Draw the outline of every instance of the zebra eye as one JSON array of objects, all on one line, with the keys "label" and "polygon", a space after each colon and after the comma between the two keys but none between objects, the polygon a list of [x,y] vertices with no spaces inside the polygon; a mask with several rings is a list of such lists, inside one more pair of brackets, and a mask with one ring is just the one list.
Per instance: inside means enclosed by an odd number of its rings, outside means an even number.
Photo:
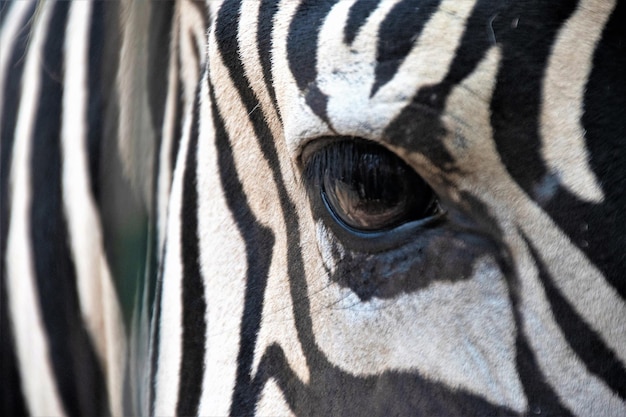
[{"label": "zebra eye", "polygon": [[320,193],[324,205],[337,222],[357,231],[370,232],[388,230],[408,222],[429,218],[437,213],[438,207],[434,192],[420,177],[397,156],[383,147],[364,140],[356,140],[352,139],[331,143],[318,150],[308,160],[305,175]]}]

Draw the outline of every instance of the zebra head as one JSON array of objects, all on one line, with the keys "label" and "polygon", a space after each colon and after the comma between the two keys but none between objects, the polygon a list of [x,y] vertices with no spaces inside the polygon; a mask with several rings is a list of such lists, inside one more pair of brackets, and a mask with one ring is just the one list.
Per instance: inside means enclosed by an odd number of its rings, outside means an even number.
[{"label": "zebra head", "polygon": [[[617,159],[624,106],[618,62],[604,62],[619,42],[616,3],[594,1],[566,4],[418,1],[232,1],[216,6],[208,38],[207,57],[189,127],[181,145],[172,190],[160,310],[177,312],[160,320],[155,397],[156,412],[236,414],[409,415],[552,413],[587,415],[621,413],[624,409],[624,324],[622,232],[614,223],[625,201],[616,181],[625,177]],[[172,381],[179,381],[179,396],[166,395]]]}]

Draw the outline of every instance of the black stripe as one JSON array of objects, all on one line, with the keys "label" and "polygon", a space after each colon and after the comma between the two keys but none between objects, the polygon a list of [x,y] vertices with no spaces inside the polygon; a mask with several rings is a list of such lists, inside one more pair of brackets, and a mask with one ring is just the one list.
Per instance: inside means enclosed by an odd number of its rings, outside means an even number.
[{"label": "black stripe", "polygon": [[508,416],[520,415],[508,408],[491,404],[479,396],[467,392],[461,389],[451,389],[442,383],[430,381],[414,373],[393,371],[386,371],[379,375],[359,377],[343,372],[337,367],[327,363],[316,363],[309,385],[305,385],[289,366],[282,348],[275,344],[268,347],[259,365],[259,381],[273,377],[281,390],[295,415],[312,416],[343,416],[347,417],[378,416],[382,417],[393,416]]},{"label": "black stripe", "polygon": [[9,13],[11,5],[13,5],[17,3],[18,2],[12,1],[4,1],[0,2],[0,28],[2,28],[5,22],[5,18]]},{"label": "black stripe", "polygon": [[[561,402],[557,394],[547,381],[537,362],[536,356],[527,339],[524,328],[524,321],[521,310],[521,301],[519,277],[516,272],[513,257],[506,251],[502,251],[497,261],[507,281],[515,324],[517,332],[515,344],[516,348],[516,367],[528,404],[528,412],[537,415],[560,416],[569,416],[573,414]],[[473,197],[467,196],[472,201],[479,205],[483,204],[476,201]]]},{"label": "black stripe", "polygon": [[466,22],[466,27],[447,73],[440,84],[422,87],[414,97],[412,101],[387,128],[383,137],[388,137],[391,143],[424,154],[444,170],[455,170],[454,160],[446,148],[442,146],[441,135],[447,134],[439,120],[450,92],[474,71],[492,45],[491,39],[486,31],[493,16],[498,16],[511,7],[507,5],[495,5],[484,2],[477,2]]},{"label": "black stripe", "polygon": [[[451,90],[474,71],[491,45],[489,37],[485,34],[485,28],[493,14],[499,14],[501,10],[483,2],[478,2],[467,21],[466,27],[449,69],[442,82],[436,85],[422,87],[413,98],[410,104],[405,107],[402,111],[387,127],[383,135],[391,144],[424,154],[446,172],[455,170],[454,159],[448,150],[443,144],[442,138],[447,132],[441,123],[440,117]],[[427,9],[428,14],[433,12]]]},{"label": "black stripe", "polygon": [[205,289],[199,263],[198,206],[197,181],[197,164],[199,112],[200,104],[197,94],[193,111],[193,120],[187,152],[184,174],[182,204],[180,215],[182,229],[180,239],[183,271],[182,294],[182,356],[180,368],[177,414],[183,416],[198,414],[198,408],[202,390],[202,382],[204,369],[203,365],[204,361],[207,325],[205,319],[207,307],[205,296]]},{"label": "black stripe", "polygon": [[[261,387],[253,385],[251,371],[257,337],[260,328],[264,296],[275,238],[271,230],[261,225],[252,212],[237,172],[229,137],[222,118],[217,107],[212,85],[209,79],[209,89],[212,107],[216,146],[218,153],[218,164],[224,197],[237,225],[239,231],[245,242],[247,271],[243,313],[240,332],[240,348],[237,358],[236,382],[233,392],[230,414],[236,416],[253,414]],[[237,21],[240,5],[238,1],[227,0],[221,8],[216,21],[216,34],[220,51],[232,77],[240,90],[248,84],[239,65],[236,40],[236,26],[231,24]],[[243,98],[248,108],[250,95]],[[262,116],[262,111],[252,112]]]},{"label": "black stripe", "polygon": [[194,62],[200,63],[201,61],[201,52],[198,45],[196,41],[196,38],[194,33],[193,30],[189,30],[186,34],[191,47]]},{"label": "black stripe", "polygon": [[236,171],[234,158],[228,135],[225,128],[223,120],[216,105],[213,87],[209,81],[210,93],[215,131],[215,143],[218,153],[218,162],[222,187],[227,204],[233,216],[239,231],[244,240],[246,249],[246,263],[247,267],[244,306],[240,332],[240,347],[237,357],[237,365],[236,380],[231,403],[230,415],[237,416],[253,415],[260,390],[260,386],[253,386],[251,372],[257,337],[260,328],[265,289],[271,260],[271,256],[274,244],[274,236],[271,230],[261,225],[256,219],[250,208],[240,180]]},{"label": "black stripe", "polygon": [[[176,51],[177,55],[175,61],[176,68],[175,69],[175,85],[174,89],[175,99],[175,112],[174,125],[172,135],[169,159],[170,165],[170,172],[172,179],[175,168],[179,150],[183,127],[182,124],[184,99],[183,94],[183,85],[180,78],[182,76],[180,72],[181,67],[180,56],[180,52],[177,47]],[[171,180],[169,185],[171,185]]]},{"label": "black stripe", "polygon": [[[172,178],[175,170],[183,127],[182,121],[183,119],[185,86],[182,81],[181,69],[183,66],[181,59],[181,54],[180,45],[183,41],[183,36],[188,36],[187,42],[191,42],[195,59],[200,63],[200,54],[205,52],[197,49],[197,45],[192,32],[184,32],[180,24],[176,26],[178,33],[170,36],[178,36],[178,44],[176,48],[175,71],[176,72],[174,93],[176,97],[175,102],[175,114],[172,141],[169,158]],[[207,27],[208,13],[203,2],[192,1],[189,4],[196,8],[205,22],[205,27]]]},{"label": "black stripe", "polygon": [[348,20],[344,29],[344,43],[348,45],[352,44],[362,26],[364,25],[371,14],[380,4],[381,0],[359,0],[351,6],[349,11]]},{"label": "black stripe", "polygon": [[515,316],[515,320],[519,330],[516,339],[516,367],[527,399],[529,412],[536,415],[559,416],[563,417],[572,415],[571,411],[562,404],[557,394],[547,381],[540,368],[535,357],[535,353],[530,346],[523,332],[521,315],[516,309]]},{"label": "black stripe", "polygon": [[623,365],[613,351],[603,342],[601,338],[578,314],[556,287],[552,279],[534,246],[523,236],[538,269],[540,279],[543,284],[555,318],[568,343],[584,363],[589,371],[601,378],[621,399],[626,399],[626,371]]},{"label": "black stripe", "polygon": [[487,52],[493,45],[490,25],[495,17],[500,16],[509,6],[505,4],[499,4],[495,5],[489,2],[477,2],[466,22],[465,29],[446,75],[438,86],[426,86],[420,90],[418,101],[441,111],[451,90],[456,87],[467,77],[472,74]]},{"label": "black stripe", "polygon": [[30,211],[31,231],[33,246],[33,256],[41,314],[47,334],[50,358],[64,409],[69,415],[94,415],[109,414],[105,380],[93,347],[81,318],[80,304],[76,286],[76,274],[68,245],[68,237],[63,210],[61,182],[62,164],[60,137],[63,86],[61,82],[63,75],[63,42],[70,2],[55,3],[42,56],[41,87],[33,138],[33,150],[31,162],[32,188],[32,202]]},{"label": "black stripe", "polygon": [[277,102],[276,95],[273,83],[273,76],[271,68],[272,58],[272,33],[274,17],[279,8],[279,2],[276,0],[262,0],[260,7],[258,19],[257,38],[257,49],[259,54],[263,77],[268,92],[279,119],[281,117]]},{"label": "black stripe", "polygon": [[97,1],[92,4],[91,23],[89,37],[88,70],[87,79],[88,77],[88,97],[87,101],[88,111],[87,115],[88,121],[87,150],[89,166],[89,177],[93,196],[97,199],[100,194],[98,177],[100,168],[99,164],[100,160],[100,150],[102,139],[102,118],[104,103],[103,92],[101,88],[102,76],[102,61],[104,45],[105,23],[103,9],[105,3]]},{"label": "black stripe", "polygon": [[[119,59],[119,53],[121,46],[121,32],[118,19],[119,7],[116,2],[95,1],[92,6],[91,23],[89,37],[88,66],[88,104],[88,135],[87,140],[91,186],[96,203],[101,213],[107,200],[105,179],[109,172],[110,167],[107,163],[109,142],[115,142],[118,129],[118,115],[117,98],[115,89]],[[103,228],[106,242],[107,228]]]},{"label": "black stripe", "polygon": [[287,57],[290,69],[300,90],[305,94],[305,100],[309,108],[328,125],[330,129],[334,131],[327,113],[328,96],[321,91],[315,82],[317,75],[316,67],[317,63],[317,52],[319,33],[326,17],[338,0],[304,0],[299,6],[290,25],[287,41]]},{"label": "black stripe", "polygon": [[[576,2],[567,2],[558,6],[538,0],[516,5],[492,19],[491,24],[495,38],[502,48],[501,65],[491,103],[492,123],[495,144],[502,161],[511,175],[528,194],[533,196],[533,186],[539,183],[546,171],[541,154],[541,143],[538,131],[543,75],[552,46],[560,27],[576,8]],[[522,15],[515,30],[510,29],[511,20]]]},{"label": "black stripe", "polygon": [[316,68],[317,60],[317,51],[319,34],[322,25],[327,15],[338,0],[303,0],[300,4],[290,24],[287,40],[287,58],[289,62],[289,67],[300,90],[305,91],[315,80],[317,76]]},{"label": "black stripe", "polygon": [[170,55],[170,41],[171,31],[173,24],[174,2],[152,2],[150,9],[150,35],[148,39],[148,67],[151,68],[147,82],[147,89],[150,112],[153,128],[157,137],[157,146],[160,142],[168,89],[167,87]]},{"label": "black stripe", "polygon": [[[585,90],[582,123],[586,133],[586,144],[591,168],[601,184],[606,197],[603,203],[580,211],[580,217],[575,219],[571,218],[569,212],[562,210],[563,205],[556,202],[550,212],[585,253],[604,273],[608,281],[618,291],[622,298],[626,298],[626,281],[624,277],[626,269],[626,257],[623,252],[626,245],[626,194],[623,189],[626,182],[626,95],[626,32],[623,25],[626,14],[626,2],[619,0],[603,32],[602,37],[593,57],[593,67]],[[589,225],[585,228],[581,226],[585,223]]]},{"label": "black stripe", "polygon": [[395,5],[380,25],[378,37],[375,77],[370,96],[374,96],[381,87],[391,80],[419,37],[426,24],[437,9],[442,0],[403,0]]}]

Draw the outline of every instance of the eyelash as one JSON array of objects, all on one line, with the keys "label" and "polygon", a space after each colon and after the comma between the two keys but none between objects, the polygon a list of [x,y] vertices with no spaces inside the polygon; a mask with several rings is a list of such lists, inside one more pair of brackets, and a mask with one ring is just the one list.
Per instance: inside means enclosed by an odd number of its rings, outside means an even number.
[{"label": "eyelash", "polygon": [[[332,142],[321,148],[311,155],[305,165],[304,175],[306,183],[310,186],[307,189],[310,193],[319,191],[315,187],[321,186],[321,174],[329,175],[338,178],[350,178],[355,172],[360,154],[355,148],[355,139],[347,139],[339,141]],[[362,147],[366,147],[373,151],[380,151],[381,147],[372,143],[362,140],[358,140]]]}]

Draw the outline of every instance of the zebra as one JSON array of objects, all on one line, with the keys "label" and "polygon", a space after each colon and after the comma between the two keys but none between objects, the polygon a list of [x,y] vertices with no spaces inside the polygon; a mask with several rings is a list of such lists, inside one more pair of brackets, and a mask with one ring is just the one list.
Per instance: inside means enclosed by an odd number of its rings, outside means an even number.
[{"label": "zebra", "polygon": [[605,0],[500,2],[483,0],[246,0],[151,2],[24,1],[4,6],[0,36],[1,128],[3,404],[7,414],[304,415],[626,415],[626,327],[624,233],[626,131],[625,35],[619,24],[626,2]]}]

